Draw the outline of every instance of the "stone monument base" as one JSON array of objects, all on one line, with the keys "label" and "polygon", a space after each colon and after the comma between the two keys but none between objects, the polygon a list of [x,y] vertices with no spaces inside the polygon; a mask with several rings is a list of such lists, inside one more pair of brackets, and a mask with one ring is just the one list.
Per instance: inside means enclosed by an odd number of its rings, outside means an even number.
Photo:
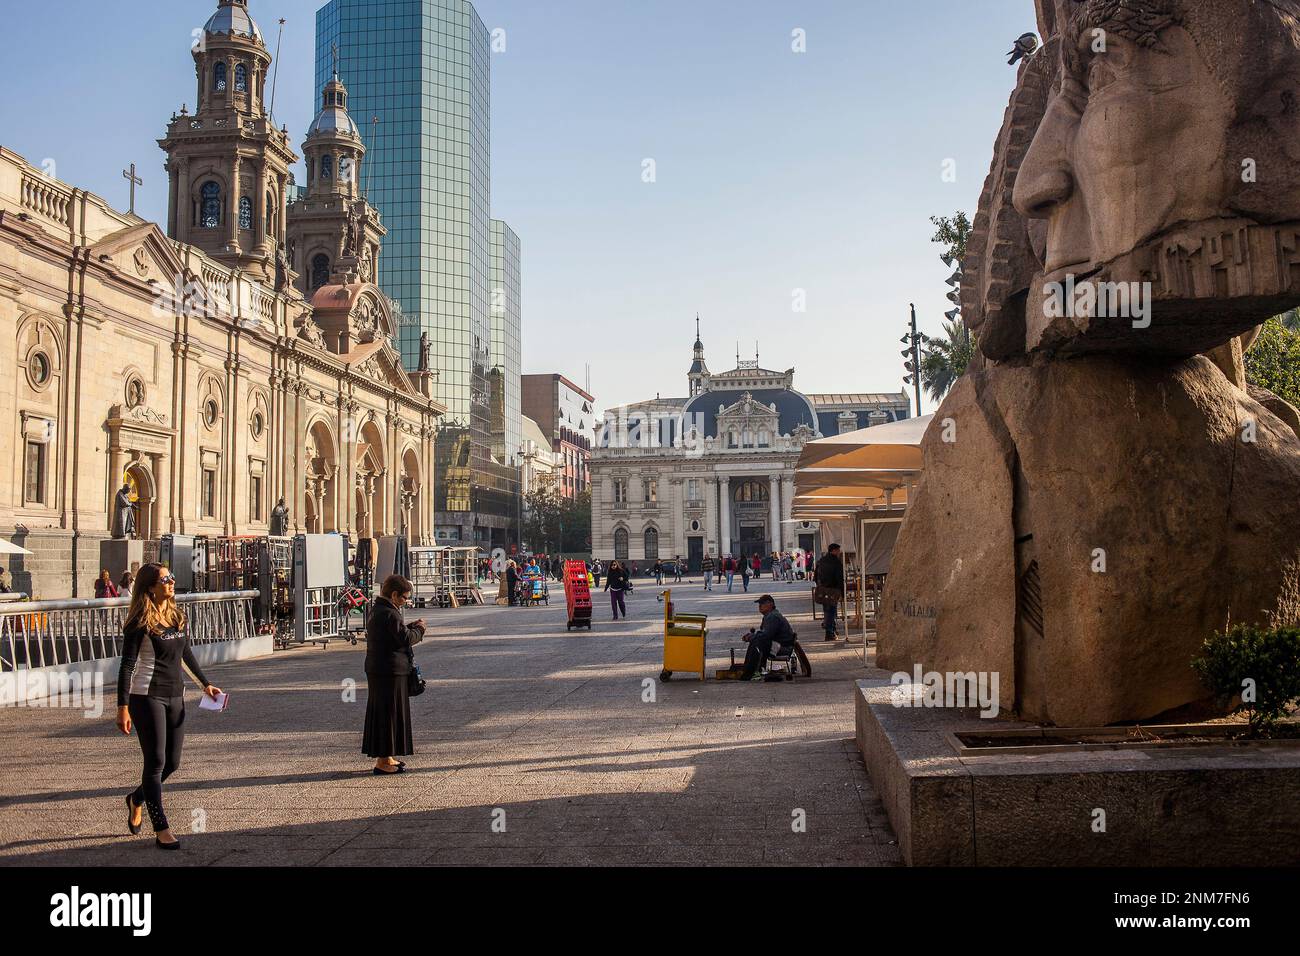
[{"label": "stone monument base", "polygon": [[145,561],[145,540],[108,539],[100,542],[100,568],[108,570],[114,583],[119,581],[123,573],[129,570],[134,576]]},{"label": "stone monument base", "polygon": [[893,701],[894,686],[882,670],[870,679],[858,681],[854,689],[857,745],[898,838],[904,861],[913,866],[1271,866],[1300,864],[1300,805],[1293,797],[1300,789],[1300,747],[1286,742],[1216,743],[1154,749],[1056,749],[1037,756],[1017,752],[972,756],[955,736],[1034,729],[1032,724],[980,718],[971,710],[896,707]]}]

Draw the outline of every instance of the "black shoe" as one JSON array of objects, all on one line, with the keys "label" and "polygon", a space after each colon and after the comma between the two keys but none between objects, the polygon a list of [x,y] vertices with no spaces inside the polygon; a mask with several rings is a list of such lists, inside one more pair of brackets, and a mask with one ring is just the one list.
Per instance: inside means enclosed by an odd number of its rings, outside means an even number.
[{"label": "black shoe", "polygon": [[156,837],[155,844],[158,848],[171,851],[180,849],[181,845],[179,839],[171,843],[164,843]]},{"label": "black shoe", "polygon": [[382,770],[377,767],[372,767],[372,775],[380,776],[400,774],[404,772],[405,766],[404,764],[399,762],[397,765],[395,770]]},{"label": "black shoe", "polygon": [[137,835],[142,831],[143,811],[141,815],[141,824],[133,824],[130,822],[134,815],[137,806],[131,800],[131,795],[129,794],[125,797],[125,801],[128,808],[128,820],[127,820],[129,832],[133,835]]}]

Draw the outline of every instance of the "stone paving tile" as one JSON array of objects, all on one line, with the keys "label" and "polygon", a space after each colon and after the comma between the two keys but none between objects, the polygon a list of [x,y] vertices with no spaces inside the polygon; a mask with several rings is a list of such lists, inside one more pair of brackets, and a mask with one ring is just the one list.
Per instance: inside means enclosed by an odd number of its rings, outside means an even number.
[{"label": "stone paving tile", "polygon": [[[95,720],[66,710],[0,710],[0,865],[242,866],[247,865],[899,865],[897,845],[854,746],[851,683],[863,670],[857,649],[812,643],[813,681],[747,685],[679,679],[660,684],[661,622],[651,588],[634,593],[628,622],[598,620],[591,635],[565,633],[562,604],[543,609],[474,608],[421,612],[431,629],[416,654],[431,686],[412,706],[417,751],[400,777],[374,778],[358,748],[365,703],[362,647],[296,648],[263,660],[218,666],[213,678],[232,694],[232,708],[221,716],[198,711],[191,691],[184,764],[167,785],[168,811],[186,847],[176,855],[155,851],[148,836],[126,836],[120,796],[136,784],[140,757],[135,742],[115,733],[109,713]],[[710,613],[711,668],[725,665],[730,637],[754,622],[751,598],[685,589],[673,595],[682,610]],[[787,609],[796,629],[816,633],[801,592]],[[347,703],[341,691],[347,679],[358,680],[357,700]],[[805,833],[791,830],[795,809],[804,811]],[[504,810],[505,833],[491,828],[497,810]],[[642,700],[646,677],[655,691],[653,703]],[[205,832],[187,832],[200,820]]]}]

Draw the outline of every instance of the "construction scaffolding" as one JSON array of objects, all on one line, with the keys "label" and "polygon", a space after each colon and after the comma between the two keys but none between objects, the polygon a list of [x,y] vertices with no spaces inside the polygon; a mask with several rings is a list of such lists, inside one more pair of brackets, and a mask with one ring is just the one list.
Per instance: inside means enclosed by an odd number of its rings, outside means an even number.
[{"label": "construction scaffolding", "polygon": [[442,574],[440,557],[442,549],[430,548],[411,548],[408,552],[410,579],[413,587],[412,598],[414,605],[421,608],[433,606],[438,607],[447,606],[447,588]]}]

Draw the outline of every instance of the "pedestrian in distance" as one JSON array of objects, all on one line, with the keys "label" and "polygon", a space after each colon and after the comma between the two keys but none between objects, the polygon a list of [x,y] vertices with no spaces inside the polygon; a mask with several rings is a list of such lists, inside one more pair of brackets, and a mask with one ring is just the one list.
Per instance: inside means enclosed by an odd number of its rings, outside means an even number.
[{"label": "pedestrian in distance", "polygon": [[663,562],[657,559],[654,564],[652,570],[657,586],[661,586],[663,582]]},{"label": "pedestrian in distance", "polygon": [[831,544],[826,555],[817,564],[813,572],[815,584],[814,600],[822,605],[824,614],[823,625],[825,633],[824,641],[832,641],[836,639],[836,632],[839,604],[843,597],[844,585],[844,572],[840,544]]},{"label": "pedestrian in distance", "polygon": [[747,594],[751,576],[751,569],[749,564],[745,559],[740,560],[743,590]]},{"label": "pedestrian in distance", "polygon": [[150,562],[139,569],[123,629],[123,642],[118,676],[116,725],[124,736],[136,732],[143,758],[141,785],[125,797],[128,831],[136,835],[142,830],[143,812],[148,812],[155,836],[155,847],[178,851],[181,842],[172,834],[163,806],[162,784],[180,767],[184,738],[184,673],[188,673],[210,698],[217,699],[223,692],[206,679],[190,648],[187,616],[175,602],[175,578],[163,565]]},{"label": "pedestrian in distance", "polygon": [[762,563],[761,557],[756,552],[752,559],[751,565],[754,579],[758,579],[761,577]]},{"label": "pedestrian in distance", "polygon": [[513,559],[507,561],[506,570],[507,592],[509,606],[516,605],[518,596],[517,589],[519,577],[517,565]]},{"label": "pedestrian in distance", "polygon": [[704,591],[713,591],[712,585],[715,566],[715,560],[706,552],[702,560],[701,567],[704,578]]},{"label": "pedestrian in distance", "polygon": [[681,583],[683,579],[683,561],[680,555],[677,555],[674,560],[674,567],[675,583]]},{"label": "pedestrian in distance", "polygon": [[102,569],[95,583],[95,599],[105,599],[116,598],[120,596],[120,592],[117,586],[112,580],[110,573],[107,569]]},{"label": "pedestrian in distance", "polygon": [[729,554],[724,558],[723,569],[727,583],[727,589],[728,593],[732,593],[736,568],[736,563],[734,557]]},{"label": "pedestrian in distance", "polygon": [[591,566],[591,570],[593,581],[593,586],[597,588],[601,586],[601,579],[604,569],[598,558]]},{"label": "pedestrian in distance", "polygon": [[610,565],[604,590],[609,591],[613,620],[617,621],[621,611],[622,615],[626,620],[627,614],[625,602],[625,592],[631,588],[628,574],[619,561],[615,560]]},{"label": "pedestrian in distance", "polygon": [[411,674],[418,674],[412,648],[424,639],[427,627],[422,619],[406,625],[401,610],[411,601],[412,583],[403,576],[394,574],[387,577],[381,585],[380,594],[371,605],[366,627],[367,649],[365,663],[368,690],[362,749],[366,755],[375,759],[372,775],[386,775],[404,772],[405,762],[394,758],[414,754],[410,710]]}]

